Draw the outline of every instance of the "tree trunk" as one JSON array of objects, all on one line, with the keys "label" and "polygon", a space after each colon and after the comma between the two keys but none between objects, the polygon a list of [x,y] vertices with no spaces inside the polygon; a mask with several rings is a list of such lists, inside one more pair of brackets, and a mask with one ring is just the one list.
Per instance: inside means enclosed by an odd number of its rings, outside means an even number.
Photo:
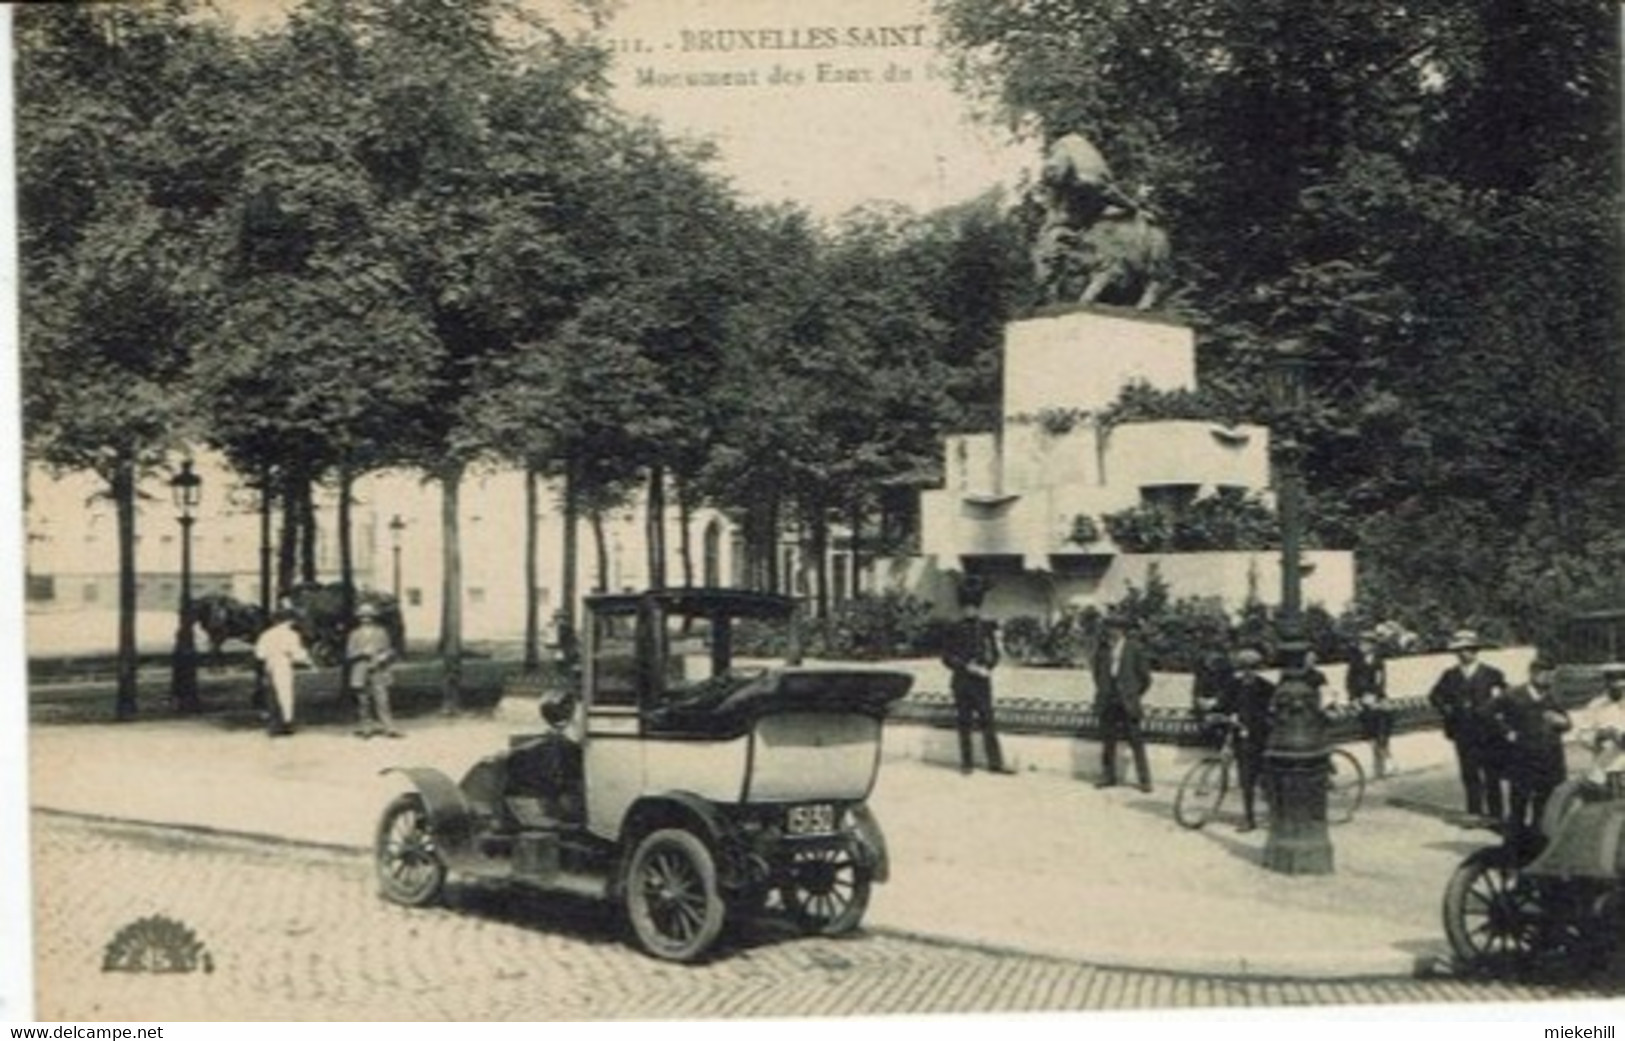
[{"label": "tree trunk", "polygon": [[[346,636],[354,624],[356,603],[353,566],[351,490],[353,478],[348,463],[341,463],[338,476],[337,532],[340,568],[342,625]],[[351,666],[346,656],[341,665],[340,689],[342,698],[349,699]]]},{"label": "tree trunk", "polygon": [[761,535],[766,566],[764,578],[767,590],[776,592],[781,590],[780,571],[779,536],[780,532],[778,495],[776,491],[768,500],[764,507],[764,523]]},{"label": "tree trunk", "polygon": [[526,582],[525,597],[525,629],[523,669],[528,673],[540,670],[540,628],[539,605],[537,593],[539,560],[538,545],[539,476],[534,466],[527,466],[525,473],[524,573]]},{"label": "tree trunk", "polygon": [[277,573],[277,592],[278,599],[298,584],[297,569],[297,554],[299,542],[299,516],[297,482],[294,469],[290,468],[282,474],[282,529],[278,550]]},{"label": "tree trunk", "polygon": [[689,482],[679,478],[677,495],[679,514],[680,531],[679,548],[684,588],[694,588],[694,572],[691,530],[693,510],[693,504],[688,490]]},{"label": "tree trunk", "polygon": [[596,592],[605,592],[609,591],[609,569],[608,550],[604,528],[602,510],[596,506],[589,508],[589,518],[593,534],[596,552],[597,572]]},{"label": "tree trunk", "polygon": [[460,463],[451,463],[442,469],[439,476],[442,489],[442,546],[443,572],[440,647],[444,665],[443,714],[455,714],[461,710],[462,665],[462,584],[458,521],[460,484],[463,468]]},{"label": "tree trunk", "polygon": [[861,499],[855,496],[850,504],[849,522],[850,530],[850,562],[848,570],[848,596],[854,600],[861,595],[861,577],[862,521],[863,517]]},{"label": "tree trunk", "polygon": [[136,506],[136,474],[133,457],[121,452],[115,462],[109,482],[116,509],[119,569],[118,594],[117,678],[115,708],[116,719],[132,720],[137,714],[136,574],[135,569]]},{"label": "tree trunk", "polygon": [[816,616],[821,620],[828,619],[830,611],[828,546],[829,542],[829,525],[827,512],[820,508],[813,517],[810,529],[810,540],[811,565],[813,573]]},{"label": "tree trunk", "polygon": [[665,510],[664,467],[658,464],[650,467],[647,490],[646,517],[646,538],[648,557],[648,584],[650,588],[665,588],[665,539],[664,524]]},{"label": "tree trunk", "polygon": [[[259,514],[260,529],[259,534],[259,579],[260,587],[259,604],[264,621],[268,624],[274,605],[272,594],[272,534],[273,512],[272,469],[268,466],[262,468],[259,484],[260,493]],[[255,683],[250,706],[258,711],[267,708],[267,676],[263,662],[256,657],[254,661],[255,673]]]},{"label": "tree trunk", "polygon": [[317,557],[317,541],[318,531],[314,503],[313,481],[309,472],[301,471],[298,481],[299,526],[300,542],[299,549],[301,578],[305,583],[314,584],[319,580]]},{"label": "tree trunk", "polygon": [[578,485],[575,462],[573,456],[566,459],[563,495],[563,553],[560,608],[564,624],[568,629],[571,640],[575,639],[577,594],[579,505],[577,497]]}]

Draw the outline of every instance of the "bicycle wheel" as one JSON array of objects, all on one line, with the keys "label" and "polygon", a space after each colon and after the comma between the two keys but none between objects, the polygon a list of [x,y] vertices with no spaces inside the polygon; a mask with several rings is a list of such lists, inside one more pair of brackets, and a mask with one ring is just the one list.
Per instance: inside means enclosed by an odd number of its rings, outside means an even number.
[{"label": "bicycle wheel", "polygon": [[1362,802],[1365,788],[1365,772],[1357,758],[1346,750],[1338,748],[1331,750],[1328,759],[1327,794],[1327,821],[1331,824],[1341,824],[1351,821]]},{"label": "bicycle wheel", "polygon": [[1228,788],[1229,774],[1227,761],[1210,757],[1192,766],[1180,783],[1174,805],[1175,819],[1181,826],[1192,829],[1200,828],[1216,815]]}]

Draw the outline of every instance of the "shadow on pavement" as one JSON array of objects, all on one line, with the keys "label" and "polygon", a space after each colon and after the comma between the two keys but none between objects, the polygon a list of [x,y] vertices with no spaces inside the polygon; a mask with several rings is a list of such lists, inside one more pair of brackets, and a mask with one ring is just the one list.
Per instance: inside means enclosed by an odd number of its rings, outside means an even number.
[{"label": "shadow on pavement", "polygon": [[[613,945],[638,949],[620,906],[611,903],[563,893],[547,893],[524,886],[485,881],[464,881],[448,884],[445,891],[445,907],[452,912],[552,934],[566,935],[573,940],[596,945]],[[759,948],[807,938],[805,933],[787,919],[770,908],[752,915],[730,918],[720,938],[701,961],[706,962],[721,960]],[[865,934],[860,930],[841,940],[859,940]],[[832,964],[825,968],[850,967]]]}]

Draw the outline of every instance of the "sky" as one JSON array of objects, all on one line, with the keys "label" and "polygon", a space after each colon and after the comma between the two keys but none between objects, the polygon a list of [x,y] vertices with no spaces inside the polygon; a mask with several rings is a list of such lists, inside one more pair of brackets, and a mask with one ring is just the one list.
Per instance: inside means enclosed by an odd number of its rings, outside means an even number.
[{"label": "sky", "polygon": [[973,121],[974,105],[951,86],[929,0],[828,0],[799,4],[767,0],[628,0],[606,34],[616,47],[615,100],[628,111],[655,117],[675,133],[709,136],[721,148],[721,166],[747,196],[761,200],[793,200],[822,216],[833,216],[864,202],[881,199],[925,210],[975,197],[995,184],[1015,185],[1024,167],[1036,164],[1037,142],[1015,143],[1000,125]]},{"label": "sky", "polygon": [[[717,168],[752,202],[798,202],[819,217],[831,218],[871,200],[898,203],[923,211],[976,197],[996,185],[1017,186],[1025,170],[1037,164],[1039,144],[1016,140],[993,120],[978,121],[978,107],[952,87],[930,0],[618,0],[604,35],[615,49],[612,97],[624,111],[657,119],[673,134],[712,140],[719,148]],[[272,26],[294,0],[216,0],[216,6],[245,31]],[[569,0],[525,0],[542,14],[569,25]]]}]

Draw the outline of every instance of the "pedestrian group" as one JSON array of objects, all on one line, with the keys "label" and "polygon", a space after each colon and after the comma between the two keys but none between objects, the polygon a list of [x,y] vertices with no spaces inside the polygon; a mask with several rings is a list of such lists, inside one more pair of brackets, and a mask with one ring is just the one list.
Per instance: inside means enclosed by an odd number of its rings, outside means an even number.
[{"label": "pedestrian group", "polygon": [[[1510,686],[1503,672],[1478,657],[1486,645],[1473,630],[1459,630],[1446,645],[1458,660],[1440,674],[1427,695],[1454,750],[1465,801],[1464,824],[1522,830],[1536,828],[1554,791],[1566,778],[1564,742],[1571,735],[1593,758],[1586,777],[1593,789],[1625,783],[1625,665],[1605,672],[1605,693],[1571,716],[1554,692],[1555,663],[1539,654],[1530,662],[1526,683]],[[1228,654],[1212,653],[1199,663],[1194,677],[1193,706],[1210,744],[1231,743],[1243,806],[1242,832],[1257,828],[1257,790],[1265,771],[1277,686],[1263,675],[1264,656],[1257,647],[1243,646]],[[1110,615],[1088,655],[1101,750],[1097,788],[1119,785],[1119,744],[1127,744],[1138,790],[1151,793],[1153,784],[1144,738],[1145,698],[1153,682],[1149,655],[1128,616]],[[960,586],[961,616],[946,633],[941,662],[950,670],[961,772],[971,774],[977,764],[974,737],[980,735],[983,765],[992,773],[1013,774],[1002,754],[994,717],[993,673],[1001,658],[997,623],[981,616],[986,584],[974,578]],[[1345,683],[1349,705],[1371,750],[1372,774],[1379,779],[1393,774],[1393,714],[1379,632],[1362,631],[1349,653]],[[1327,682],[1310,651],[1301,674],[1319,696]]]}]

